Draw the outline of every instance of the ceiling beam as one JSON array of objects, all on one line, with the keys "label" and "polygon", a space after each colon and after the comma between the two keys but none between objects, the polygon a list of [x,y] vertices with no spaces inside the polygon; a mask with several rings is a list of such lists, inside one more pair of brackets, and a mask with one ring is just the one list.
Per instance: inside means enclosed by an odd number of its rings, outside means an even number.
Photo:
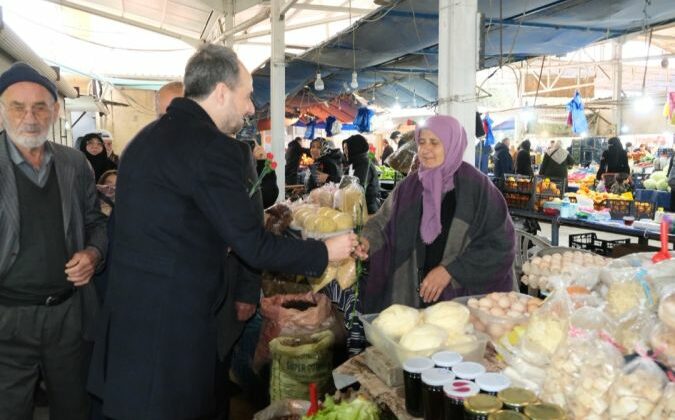
[{"label": "ceiling beam", "polygon": [[266,20],[270,17],[271,11],[269,7],[266,7],[259,12],[259,13],[247,20],[233,27],[228,29],[215,39],[211,42],[218,43],[227,38],[236,34],[236,33],[244,31],[253,26],[261,22]]},{"label": "ceiling beam", "polygon": [[[297,4],[291,7],[300,10],[309,10],[330,12],[345,13],[350,13],[350,7],[338,6],[334,6],[322,5],[307,3]],[[365,14],[369,13],[375,9],[355,8],[351,8],[351,14]]]},{"label": "ceiling beam", "polygon": [[[285,29],[286,32],[305,28],[317,26],[334,22],[341,21],[350,19],[346,16],[342,17],[334,17],[321,19],[314,21],[307,22],[293,25],[287,25]],[[252,38],[267,36],[271,35],[271,30],[263,30],[255,32],[245,33],[234,38],[236,42]]]},{"label": "ceiling beam", "polygon": [[82,5],[69,0],[47,0],[47,1],[66,7],[122,23],[138,27],[150,31],[172,37],[183,41],[195,47],[201,45],[203,42],[199,39],[188,36],[184,34],[151,25],[120,15],[103,11],[95,8]]}]

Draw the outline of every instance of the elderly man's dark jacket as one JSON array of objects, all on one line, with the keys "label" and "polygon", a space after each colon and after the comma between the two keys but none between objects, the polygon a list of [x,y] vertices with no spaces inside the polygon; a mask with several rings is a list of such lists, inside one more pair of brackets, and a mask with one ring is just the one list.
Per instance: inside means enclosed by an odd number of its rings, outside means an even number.
[{"label": "elderly man's dark jacket", "polygon": [[[106,220],[99,207],[93,173],[84,155],[80,152],[72,148],[48,142],[44,145],[52,150],[53,156],[53,163],[58,181],[61,200],[66,242],[66,249],[68,257],[88,247],[95,247],[103,257],[107,249]],[[9,155],[6,132],[2,131],[0,135],[0,283],[15,261],[20,249],[20,224],[19,203],[13,164]],[[78,289],[78,293],[83,305],[83,332],[87,332],[98,308],[98,302],[95,289],[91,283]]]},{"label": "elderly man's dark jacket", "polygon": [[244,183],[249,172],[248,163],[240,145],[219,131],[207,113],[195,101],[177,97],[163,117],[144,128],[129,145],[121,159],[116,196],[115,242],[108,288],[90,371],[89,389],[103,400],[103,414],[118,420],[183,420],[209,415],[214,408],[217,349],[217,312],[223,304],[223,251],[229,247],[248,264],[254,267],[315,276],[320,275],[327,265],[327,250],[323,244],[278,238],[265,231],[260,218],[259,205],[249,198],[248,189]]}]

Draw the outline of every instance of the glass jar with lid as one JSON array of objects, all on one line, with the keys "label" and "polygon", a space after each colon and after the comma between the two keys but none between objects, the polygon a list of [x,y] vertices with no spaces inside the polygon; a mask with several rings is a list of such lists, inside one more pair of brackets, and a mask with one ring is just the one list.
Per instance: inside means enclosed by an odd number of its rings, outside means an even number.
[{"label": "glass jar with lid", "polygon": [[444,420],[444,403],[445,395],[443,389],[444,386],[450,383],[454,380],[454,374],[443,368],[433,368],[425,370],[421,375],[422,385],[422,396],[423,416],[425,420]]},{"label": "glass jar with lid", "polygon": [[434,363],[430,358],[424,357],[414,357],[406,360],[403,364],[403,368],[404,386],[406,411],[413,417],[421,417],[423,412],[422,409],[422,388],[421,375],[423,371],[434,367]]}]

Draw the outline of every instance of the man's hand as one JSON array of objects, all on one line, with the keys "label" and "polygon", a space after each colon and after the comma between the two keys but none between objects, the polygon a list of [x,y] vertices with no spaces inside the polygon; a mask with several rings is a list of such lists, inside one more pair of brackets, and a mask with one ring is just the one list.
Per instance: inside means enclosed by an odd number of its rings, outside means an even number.
[{"label": "man's hand", "polygon": [[256,160],[261,160],[265,159],[266,153],[265,154],[265,149],[260,145],[256,143],[253,150],[253,155]]},{"label": "man's hand", "polygon": [[359,244],[356,248],[354,252],[355,257],[361,260],[366,260],[368,257],[369,248],[370,248],[369,242],[366,238],[362,237],[359,237]]},{"label": "man's hand", "polygon": [[328,257],[329,261],[334,262],[341,261],[347,258],[355,251],[358,244],[357,236],[353,233],[349,233],[327,239],[325,242],[328,252]]},{"label": "man's hand", "polygon": [[78,287],[85,285],[90,281],[100,260],[100,256],[97,250],[89,248],[76,252],[66,264],[65,268],[65,272],[67,276],[67,280],[73,283]]},{"label": "man's hand", "polygon": [[429,303],[437,301],[443,291],[449,284],[451,279],[450,275],[444,267],[438,266],[429,272],[423,281],[420,290],[420,296],[425,303]]},{"label": "man's hand", "polygon": [[257,306],[256,304],[253,304],[241,302],[235,302],[235,308],[237,316],[238,321],[244,322],[248,320],[255,314]]}]

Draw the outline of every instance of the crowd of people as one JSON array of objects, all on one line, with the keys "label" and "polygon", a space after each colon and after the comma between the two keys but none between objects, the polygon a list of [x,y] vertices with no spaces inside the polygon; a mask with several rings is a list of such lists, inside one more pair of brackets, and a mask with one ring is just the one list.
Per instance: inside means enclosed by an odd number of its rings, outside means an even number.
[{"label": "crowd of people", "polygon": [[[0,114],[4,129],[0,135],[0,374],[0,419],[24,420],[32,416],[34,391],[41,377],[46,385],[51,420],[227,419],[229,352],[258,306],[261,293],[261,269],[320,277],[328,263],[352,257],[370,261],[369,274],[360,279],[363,289],[359,310],[372,312],[394,302],[420,307],[467,294],[512,290],[513,227],[503,198],[485,175],[461,160],[468,141],[464,128],[452,117],[436,116],[411,135],[417,147],[418,162],[385,202],[381,201],[379,180],[367,140],[359,134],[348,137],[339,147],[326,138],[313,139],[307,152],[297,138],[287,147],[287,184],[300,183],[298,168],[302,154],[308,152],[314,160],[306,180],[308,190],[351,174],[364,188],[369,217],[360,238],[351,233],[320,241],[277,236],[263,229],[263,208],[277,201],[279,193],[274,177],[256,190],[253,186],[266,156],[260,144],[237,141],[235,137],[254,110],[251,100],[252,78],[230,48],[205,44],[187,61],[183,82],[167,84],[156,94],[158,118],[140,131],[119,157],[113,152],[110,132],[93,132],[82,137],[74,149],[47,141],[49,131],[60,112],[55,84],[24,63],[16,64],[0,76]],[[380,158],[386,163],[400,137],[395,131]]]}]

